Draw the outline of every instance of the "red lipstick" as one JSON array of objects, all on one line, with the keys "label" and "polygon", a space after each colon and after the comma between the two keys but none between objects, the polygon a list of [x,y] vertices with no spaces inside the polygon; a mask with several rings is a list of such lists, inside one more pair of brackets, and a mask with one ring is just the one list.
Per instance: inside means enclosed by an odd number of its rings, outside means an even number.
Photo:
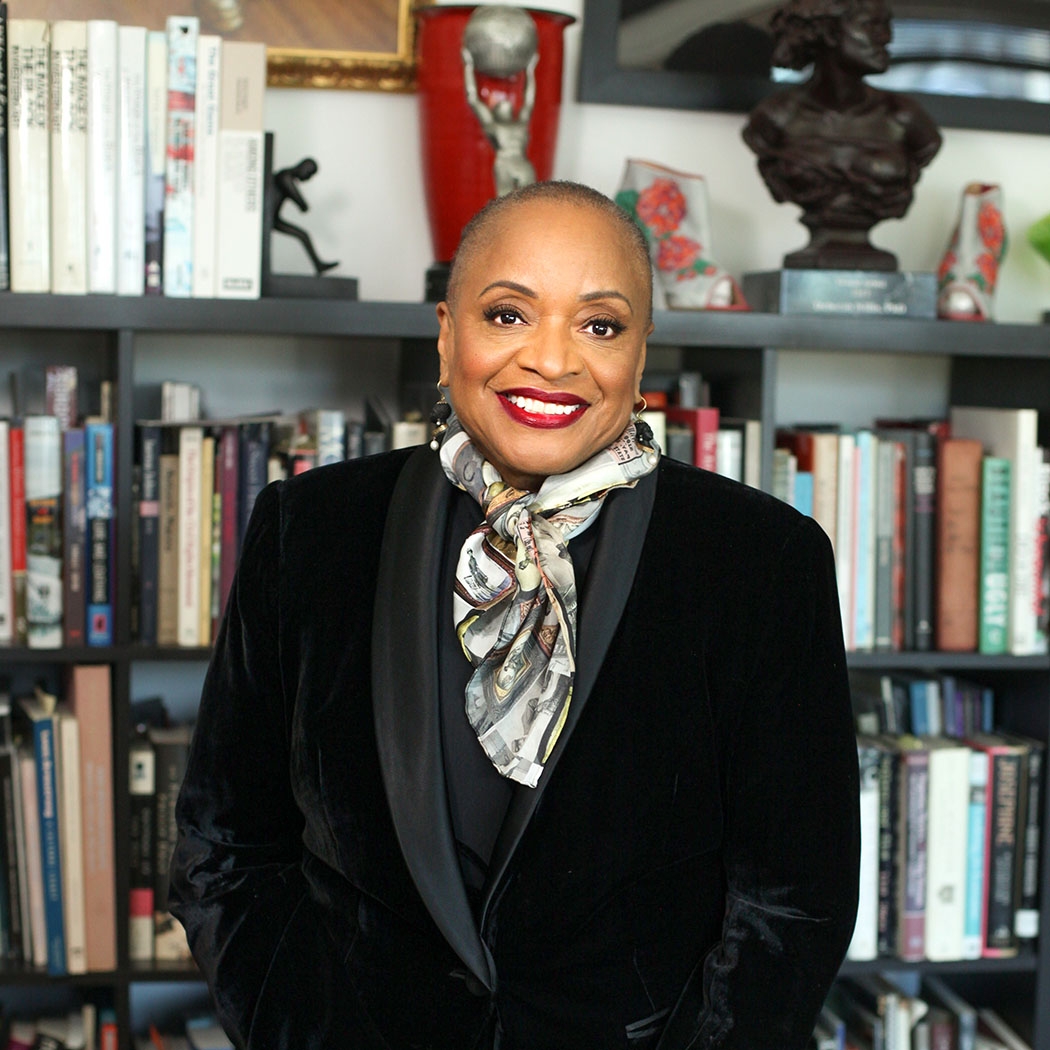
[{"label": "red lipstick", "polygon": [[[588,402],[578,396],[564,392],[538,390],[533,388],[516,388],[499,393],[500,403],[511,419],[524,425],[539,429],[560,429],[571,425],[583,416],[589,406]],[[519,398],[552,405],[574,406],[572,411],[557,412],[536,411],[535,407],[525,404],[515,403]]]}]

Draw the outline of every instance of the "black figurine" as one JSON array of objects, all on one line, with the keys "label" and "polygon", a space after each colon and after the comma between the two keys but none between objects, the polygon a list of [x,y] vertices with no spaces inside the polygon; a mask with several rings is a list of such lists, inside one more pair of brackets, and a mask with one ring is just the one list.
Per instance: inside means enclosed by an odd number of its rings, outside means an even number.
[{"label": "black figurine", "polygon": [[308,181],[318,170],[317,163],[311,158],[304,158],[295,166],[278,170],[272,177],[273,187],[271,229],[293,236],[302,243],[313,264],[316,273],[320,274],[336,267],[339,262],[323,262],[317,254],[309,234],[302,228],[282,218],[280,212],[285,201],[290,200],[304,213],[308,211],[309,207],[299,188],[298,183]]}]

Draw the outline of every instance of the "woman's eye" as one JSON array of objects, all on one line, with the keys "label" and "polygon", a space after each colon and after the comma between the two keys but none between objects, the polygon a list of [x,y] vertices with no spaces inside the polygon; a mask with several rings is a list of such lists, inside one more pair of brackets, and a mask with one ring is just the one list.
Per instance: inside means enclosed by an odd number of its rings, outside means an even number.
[{"label": "woman's eye", "polygon": [[613,319],[601,318],[589,321],[585,327],[593,335],[599,338],[610,338],[621,333],[624,329],[623,325]]},{"label": "woman's eye", "polygon": [[515,309],[503,307],[497,307],[485,312],[486,319],[500,326],[513,326],[524,322],[520,313]]}]

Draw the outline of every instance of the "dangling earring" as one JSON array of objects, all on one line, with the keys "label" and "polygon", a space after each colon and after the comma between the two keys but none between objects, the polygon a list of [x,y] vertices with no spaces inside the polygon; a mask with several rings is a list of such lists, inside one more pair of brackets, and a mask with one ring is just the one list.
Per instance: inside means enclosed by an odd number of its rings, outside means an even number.
[{"label": "dangling earring", "polygon": [[649,424],[640,418],[641,413],[645,412],[647,408],[647,402],[644,396],[641,396],[641,407],[633,411],[632,418],[635,428],[635,438],[638,446],[652,453],[654,438],[653,432]]},{"label": "dangling earring", "polygon": [[451,414],[451,405],[446,401],[443,391],[439,400],[433,407],[429,417],[433,428],[431,439],[429,444],[431,449],[436,452],[440,447],[443,435],[447,429],[449,418]]}]

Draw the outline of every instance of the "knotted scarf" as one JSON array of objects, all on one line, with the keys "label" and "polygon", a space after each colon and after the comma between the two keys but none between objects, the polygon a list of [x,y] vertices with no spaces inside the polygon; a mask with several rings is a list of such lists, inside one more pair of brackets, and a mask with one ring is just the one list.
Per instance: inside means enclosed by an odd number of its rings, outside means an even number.
[{"label": "knotted scarf", "polygon": [[466,714],[482,746],[500,774],[534,788],[567,718],[576,665],[577,595],[574,568],[566,543],[594,522],[608,493],[612,488],[631,487],[655,468],[660,450],[639,448],[632,421],[610,446],[567,473],[547,477],[537,492],[521,491],[504,482],[496,468],[477,450],[456,417],[452,416],[440,450],[440,461],[449,480],[479,502],[485,519],[467,538],[458,557],[452,614],[462,650],[475,669],[466,687]]}]

